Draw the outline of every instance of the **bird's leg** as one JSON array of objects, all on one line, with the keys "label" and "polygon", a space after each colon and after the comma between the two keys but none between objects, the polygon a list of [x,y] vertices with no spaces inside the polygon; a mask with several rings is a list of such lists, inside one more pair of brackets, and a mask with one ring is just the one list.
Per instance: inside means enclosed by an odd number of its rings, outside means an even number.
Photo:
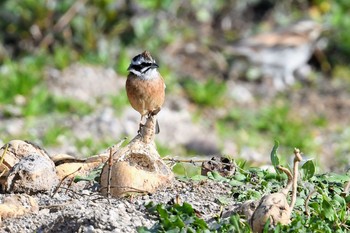
[{"label": "bird's leg", "polygon": [[160,112],[161,108],[160,107],[158,108],[157,109],[150,112],[149,115],[149,116],[153,116],[158,114]]},{"label": "bird's leg", "polygon": [[144,115],[141,115],[141,117],[139,125],[138,134],[141,135],[142,127],[144,127],[144,126],[143,122],[142,124]]}]

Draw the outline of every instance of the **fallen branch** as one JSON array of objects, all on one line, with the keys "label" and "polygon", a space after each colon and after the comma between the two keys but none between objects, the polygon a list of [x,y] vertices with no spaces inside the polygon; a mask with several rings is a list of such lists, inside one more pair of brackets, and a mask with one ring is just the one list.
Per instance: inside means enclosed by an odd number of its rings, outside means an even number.
[{"label": "fallen branch", "polygon": [[69,174],[68,174],[61,179],[61,180],[53,192],[51,196],[52,197],[56,194],[61,187],[62,183],[63,185],[64,180],[68,178],[69,177],[82,169],[82,166],[80,167],[75,171]]}]

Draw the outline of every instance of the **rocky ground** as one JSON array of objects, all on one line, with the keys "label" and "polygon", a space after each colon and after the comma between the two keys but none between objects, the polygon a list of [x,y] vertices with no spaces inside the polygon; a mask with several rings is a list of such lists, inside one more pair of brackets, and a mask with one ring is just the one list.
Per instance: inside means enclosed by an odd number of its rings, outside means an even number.
[{"label": "rocky ground", "polygon": [[[76,192],[63,190],[52,197],[48,194],[37,194],[33,196],[39,202],[39,213],[17,218],[5,219],[2,223],[1,228],[1,232],[90,232],[136,232],[136,228],[140,226],[145,226],[150,228],[156,223],[157,219],[153,216],[149,214],[144,205],[150,202],[159,203],[166,203],[175,199],[177,195],[182,202],[190,203],[202,217],[207,220],[220,212],[221,205],[218,201],[218,197],[229,197],[232,187],[228,184],[220,183],[209,180],[203,181],[185,181],[175,180],[172,186],[153,194],[137,196],[119,199],[113,198],[108,199],[95,191],[93,187]],[[225,210],[234,210],[237,206],[233,198],[229,198],[230,202],[226,205]]]}]

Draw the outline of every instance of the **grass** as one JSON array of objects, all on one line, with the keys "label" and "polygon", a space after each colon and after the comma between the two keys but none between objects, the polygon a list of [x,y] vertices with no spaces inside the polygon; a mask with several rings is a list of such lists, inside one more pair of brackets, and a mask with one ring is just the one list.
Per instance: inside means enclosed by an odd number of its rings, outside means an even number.
[{"label": "grass", "polygon": [[192,101],[200,106],[218,107],[223,105],[224,101],[224,97],[226,92],[226,87],[225,83],[218,82],[213,79],[209,78],[207,81],[203,82],[198,82],[188,78],[184,83],[184,88],[189,97]]},{"label": "grass", "polygon": [[43,135],[43,136],[41,139],[43,145],[48,146],[55,146],[59,145],[59,138],[63,136],[68,137],[72,135],[71,131],[68,127],[53,125],[48,128]]},{"label": "grass", "polygon": [[40,69],[43,68],[43,62],[40,57],[36,58],[29,57],[16,62],[14,62],[9,60],[5,61],[0,70],[1,87],[0,98],[0,103],[13,103],[14,98],[18,95],[27,96],[31,95],[33,89],[40,83],[41,79],[41,73]]},{"label": "grass", "polygon": [[274,103],[267,106],[263,106],[256,109],[249,109],[241,108],[231,110],[227,115],[216,122],[216,127],[220,135],[224,138],[231,138],[237,145],[242,146],[259,147],[259,145],[269,144],[268,140],[272,138],[278,139],[283,147],[281,148],[283,152],[288,148],[293,148],[294,146],[313,153],[317,151],[317,146],[314,142],[313,127],[323,127],[327,124],[325,118],[311,119],[305,119],[293,111],[292,111],[286,100],[282,103]]}]

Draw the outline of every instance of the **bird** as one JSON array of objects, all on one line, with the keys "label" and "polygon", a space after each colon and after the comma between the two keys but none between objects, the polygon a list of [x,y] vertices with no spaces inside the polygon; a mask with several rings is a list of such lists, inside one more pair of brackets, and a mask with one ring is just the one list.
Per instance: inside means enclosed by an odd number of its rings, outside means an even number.
[{"label": "bird", "polygon": [[[132,58],[131,62],[127,70],[129,71],[126,82],[125,86],[128,99],[131,105],[135,110],[141,114],[141,116],[138,133],[141,133],[141,129],[143,125],[143,119],[146,115],[148,117],[157,115],[165,101],[165,90],[166,86],[163,78],[156,68],[160,67],[152,57],[149,51],[144,51],[143,53],[139,54]],[[156,121],[156,125],[155,132],[157,135],[160,131],[159,128],[158,121]]]},{"label": "bird", "polygon": [[317,46],[317,42],[323,30],[322,26],[316,22],[311,20],[302,20],[284,29],[260,34],[243,39],[228,48],[228,52],[233,55],[245,57],[249,62],[254,64],[261,68],[261,71],[264,75],[274,77],[273,82],[276,88],[282,89],[287,85],[292,85],[295,81],[294,72],[306,65]]}]

